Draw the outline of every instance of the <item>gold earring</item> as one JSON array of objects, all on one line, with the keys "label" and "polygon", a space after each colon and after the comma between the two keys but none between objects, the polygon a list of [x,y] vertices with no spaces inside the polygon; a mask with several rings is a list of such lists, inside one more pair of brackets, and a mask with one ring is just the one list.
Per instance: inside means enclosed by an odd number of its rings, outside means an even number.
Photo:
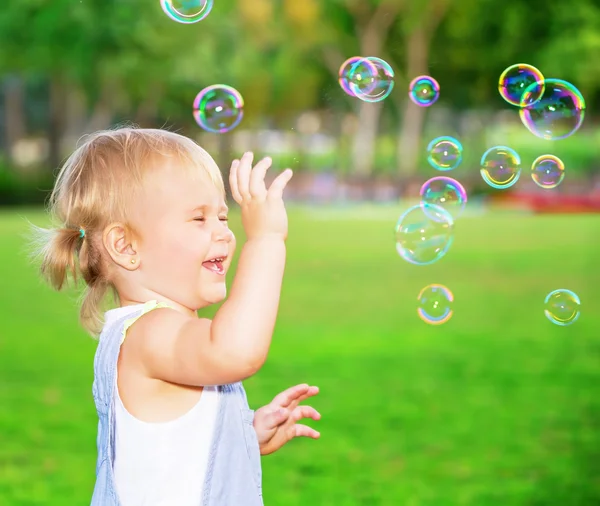
[{"label": "gold earring", "polygon": [[131,259],[131,263],[133,264],[137,261],[135,259]]}]

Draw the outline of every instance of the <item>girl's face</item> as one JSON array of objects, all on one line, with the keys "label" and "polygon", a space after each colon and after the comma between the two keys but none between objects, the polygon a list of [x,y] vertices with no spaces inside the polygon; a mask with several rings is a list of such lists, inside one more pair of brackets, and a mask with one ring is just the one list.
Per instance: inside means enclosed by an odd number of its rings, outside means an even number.
[{"label": "girl's face", "polygon": [[[135,219],[141,235],[139,250],[140,263],[136,273],[140,277],[139,281],[145,289],[142,300],[146,300],[151,292],[193,311],[221,301],[226,297],[225,275],[231,263],[236,244],[235,238],[227,223],[228,209],[220,192],[207,176],[193,178],[177,170],[159,170],[150,177]],[[224,259],[217,262],[207,262],[216,258]]]}]

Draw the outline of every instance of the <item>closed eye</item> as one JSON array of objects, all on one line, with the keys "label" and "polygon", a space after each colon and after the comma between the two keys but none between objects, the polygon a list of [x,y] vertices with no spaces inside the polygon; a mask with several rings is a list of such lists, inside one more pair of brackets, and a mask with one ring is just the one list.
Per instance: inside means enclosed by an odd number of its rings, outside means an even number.
[{"label": "closed eye", "polygon": [[[193,219],[195,220],[193,221],[204,221],[207,219],[204,217],[198,217]],[[228,222],[228,217],[219,217],[220,221]]]}]

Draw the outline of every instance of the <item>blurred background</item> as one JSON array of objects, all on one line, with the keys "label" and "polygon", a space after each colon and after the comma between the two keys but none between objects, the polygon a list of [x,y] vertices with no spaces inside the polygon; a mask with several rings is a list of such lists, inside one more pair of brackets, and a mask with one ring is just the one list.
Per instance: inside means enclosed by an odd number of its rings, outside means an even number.
[{"label": "blurred background", "polygon": [[[296,173],[289,198],[395,200],[399,193],[410,193],[409,184],[428,172],[425,146],[436,135],[459,137],[465,149],[463,165],[455,173],[475,193],[489,191],[476,169],[483,151],[502,141],[518,151],[525,167],[548,149],[568,164],[568,177],[556,192],[587,192],[596,186],[600,145],[597,124],[600,66],[595,63],[600,47],[598,3],[588,0],[578,0],[568,4],[541,1],[429,0],[415,4],[399,0],[377,1],[254,0],[218,1],[205,22],[185,26],[168,19],[157,1],[54,1],[9,2],[0,19],[2,84],[0,106],[1,177],[0,202],[41,201],[44,193],[28,190],[33,179],[47,177],[59,166],[83,134],[129,121],[144,127],[167,127],[193,137],[218,158],[225,172],[232,158],[247,148],[276,157],[276,168],[292,167]],[[540,69],[545,76],[565,79],[579,88],[587,102],[587,118],[576,136],[557,142],[542,141],[525,131],[514,108],[501,99],[497,87],[501,71],[515,63],[527,63]],[[347,58],[358,55],[383,57],[395,71],[395,88],[384,102],[373,105],[343,94],[338,83],[338,69]],[[245,99],[244,120],[234,131],[220,136],[202,132],[192,117],[192,103],[198,91],[211,84],[227,84],[237,89]],[[418,108],[408,99],[408,84],[416,75],[433,75],[442,87],[436,107]],[[534,185],[525,180],[515,191],[535,191]]]},{"label": "blurred background", "polygon": [[[286,191],[290,217],[289,257],[278,323],[269,360],[259,374],[245,382],[253,409],[290,385],[307,381],[322,388],[312,404],[322,412],[320,441],[295,441],[263,461],[266,505],[496,505],[551,506],[600,504],[600,270],[598,263],[600,192],[600,4],[595,0],[546,1],[538,0],[215,0],[211,14],[198,24],[184,25],[167,18],[158,0],[9,0],[0,11],[0,504],[89,504],[94,481],[96,415],[91,394],[92,362],[96,344],[77,326],[77,287],[58,295],[42,284],[24,249],[25,218],[39,225],[48,223],[42,209],[60,166],[83,134],[125,123],[173,130],[195,139],[215,157],[226,177],[231,160],[247,150],[274,157],[274,174],[289,166],[296,172]],[[417,196],[422,183],[437,174],[427,162],[427,143],[443,134],[458,138],[464,147],[463,163],[450,174],[464,185],[470,198],[464,218],[456,222],[454,243],[446,258],[429,266],[408,265],[395,251],[393,230],[397,218]],[[585,120],[576,135],[557,141],[540,140],[523,127],[517,111],[497,91],[501,71],[517,62],[536,66],[546,76],[573,82],[586,99]],[[384,102],[368,103],[346,95],[338,83],[339,65],[352,56],[377,56],[391,64],[396,86]],[[215,83],[235,87],[245,100],[243,121],[225,135],[205,132],[195,123],[191,105],[200,90]],[[508,145],[520,153],[524,172],[515,187],[500,191],[485,184],[478,171],[482,153],[494,145]],[[455,294],[453,318],[441,326],[426,325],[417,315],[417,293],[430,283],[442,283]],[[570,327],[558,327],[543,317],[544,297],[557,287],[571,289],[581,297],[582,317]],[[534,159],[549,152],[565,162],[565,180],[550,191],[534,185],[528,172]],[[440,99],[430,108],[418,107],[408,99],[408,85],[415,76],[432,75],[440,84]],[[243,239],[235,204],[231,201],[233,230]]]}]

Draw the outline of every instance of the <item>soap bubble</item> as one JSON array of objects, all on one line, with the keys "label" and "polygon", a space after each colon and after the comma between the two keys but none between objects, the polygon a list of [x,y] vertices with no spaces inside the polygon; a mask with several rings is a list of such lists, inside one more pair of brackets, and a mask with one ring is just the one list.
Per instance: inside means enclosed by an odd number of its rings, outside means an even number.
[{"label": "soap bubble", "polygon": [[489,186],[498,189],[505,189],[514,185],[519,179],[521,172],[521,161],[519,155],[511,148],[504,146],[497,146],[491,148],[484,153],[481,160],[481,168],[480,172],[483,179]]},{"label": "soap bubble", "polygon": [[355,97],[367,102],[378,102],[384,100],[391,92],[394,86],[394,73],[390,65],[382,59],[375,57],[368,57],[364,58],[356,56],[345,61],[341,66],[338,73],[339,78],[338,81],[344,92],[351,96]]},{"label": "soap bubble", "polygon": [[409,85],[409,97],[415,104],[422,107],[426,107],[430,106],[437,101],[439,97],[440,87],[437,81],[433,78],[429,76],[419,76],[414,78]]},{"label": "soap bubble", "polygon": [[439,206],[424,203],[412,207],[400,216],[395,229],[396,235],[396,248],[400,256],[407,261],[416,265],[426,265],[434,263],[445,255],[453,242],[453,229],[454,223],[450,214]]},{"label": "soap bubble", "polygon": [[442,136],[434,139],[430,142],[427,148],[428,154],[428,161],[433,168],[442,171],[448,171],[454,169],[461,163],[463,148],[460,142],[455,138],[447,136]]},{"label": "soap bubble", "polygon": [[426,323],[433,325],[440,325],[448,321],[452,316],[453,312],[452,308],[454,297],[451,291],[445,286],[438,284],[431,284],[422,289],[417,298],[419,305],[417,311],[420,318]]},{"label": "soap bubble", "polygon": [[163,10],[169,18],[180,23],[186,24],[190,24],[198,22],[206,18],[213,8],[213,0],[161,0],[161,5]]},{"label": "soap bubble", "polygon": [[525,91],[521,100],[521,108],[519,112],[521,120],[528,130],[538,137],[548,140],[558,140],[568,137],[577,131],[583,122],[585,111],[585,101],[579,90],[570,83],[559,79],[546,79],[544,92],[540,99],[531,105],[529,104],[538,91],[535,84],[529,86]]},{"label": "soap bubble", "polygon": [[[364,59],[358,55],[345,60],[340,67],[338,74],[339,78],[338,81],[344,92],[353,97],[355,96],[353,91],[351,89],[349,79],[353,66]],[[367,71],[363,70],[357,69],[357,75],[362,75],[364,72],[368,77],[372,78],[373,74],[376,70],[374,66],[368,61],[362,64],[367,67]]]},{"label": "soap bubble", "polygon": [[527,105],[531,105],[541,98],[545,88],[543,74],[536,68],[527,64],[515,64],[504,70],[499,79],[499,91],[502,98],[512,105],[520,106],[525,90],[531,86],[531,91],[527,99]]},{"label": "soap bubble", "polygon": [[394,86],[394,72],[390,65],[382,59],[375,57],[367,57],[368,65],[360,61],[355,63],[351,68],[348,80],[350,89],[356,97],[366,102],[378,102],[383,100],[389,96]]},{"label": "soap bubble", "polygon": [[378,70],[374,62],[369,58],[361,58],[351,66],[347,74],[348,83],[352,96],[357,96],[357,94],[369,94],[377,85],[377,78]]},{"label": "soap bubble", "polygon": [[563,162],[557,157],[549,154],[540,156],[533,162],[531,170],[531,175],[534,182],[539,186],[546,189],[556,188],[561,183],[564,178],[564,171],[565,167]]},{"label": "soap bubble", "polygon": [[243,99],[239,92],[230,86],[222,85],[212,85],[202,90],[196,97],[193,104],[194,112],[194,117],[199,126],[210,132],[217,133],[223,133],[228,132],[235,128],[241,121],[243,117],[243,108],[244,104]]},{"label": "soap bubble", "polygon": [[425,204],[433,204],[442,208],[455,218],[461,214],[465,207],[467,200],[467,196],[466,191],[460,183],[452,178],[440,176],[432,178],[423,184],[420,191],[421,202]]},{"label": "soap bubble", "polygon": [[573,292],[566,289],[559,289],[547,294],[545,301],[545,316],[553,323],[560,326],[567,326],[577,321],[580,315],[580,298]]}]

